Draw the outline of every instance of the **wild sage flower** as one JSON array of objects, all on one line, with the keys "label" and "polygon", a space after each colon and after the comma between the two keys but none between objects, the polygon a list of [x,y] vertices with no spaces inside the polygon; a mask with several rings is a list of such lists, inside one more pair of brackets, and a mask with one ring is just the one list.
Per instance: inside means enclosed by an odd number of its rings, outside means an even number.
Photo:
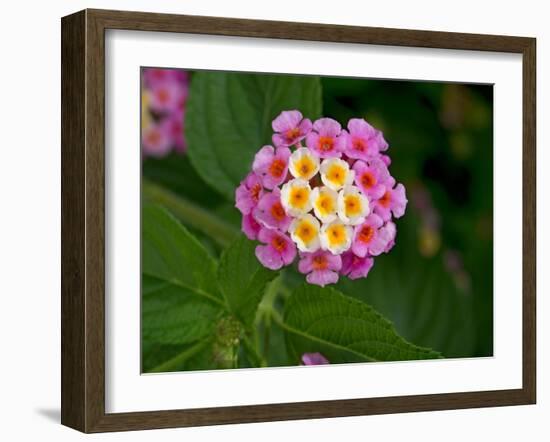
[{"label": "wild sage flower", "polygon": [[284,111],[272,121],[274,146],[263,146],[255,156],[251,171],[236,189],[236,206],[243,214],[242,231],[250,240],[258,240],[261,244],[256,247],[256,256],[265,267],[276,270],[289,265],[299,256],[298,270],[305,275],[308,283],[323,286],[337,282],[340,276],[356,279],[366,277],[374,264],[374,257],[389,252],[394,245],[397,229],[393,219],[403,216],[407,203],[405,188],[392,177],[388,169],[391,159],[384,153],[389,147],[381,132],[362,119],[351,119],[344,130],[335,119],[321,118],[312,123],[297,110]]}]

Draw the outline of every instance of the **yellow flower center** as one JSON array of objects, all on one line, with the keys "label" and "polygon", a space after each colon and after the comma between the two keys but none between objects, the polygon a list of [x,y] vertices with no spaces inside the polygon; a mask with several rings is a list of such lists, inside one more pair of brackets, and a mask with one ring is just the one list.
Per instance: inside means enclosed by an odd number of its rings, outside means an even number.
[{"label": "yellow flower center", "polygon": [[316,202],[316,207],[319,212],[323,215],[327,215],[334,212],[335,210],[335,203],[334,198],[327,194],[320,194]]},{"label": "yellow flower center", "polygon": [[327,172],[326,176],[329,181],[342,187],[345,183],[347,172],[342,166],[338,164],[333,164]]},{"label": "yellow flower center", "polygon": [[310,191],[305,187],[293,187],[290,192],[289,202],[291,206],[300,209],[304,209],[308,203]]},{"label": "yellow flower center", "polygon": [[331,247],[340,245],[345,242],[347,238],[345,226],[340,224],[335,225],[331,226],[326,230],[327,238],[328,236],[328,241]]},{"label": "yellow flower center", "polygon": [[349,216],[355,216],[361,214],[362,208],[362,206],[361,201],[359,196],[355,194],[350,194],[345,197],[345,206],[346,214]]},{"label": "yellow flower center", "polygon": [[309,179],[310,175],[315,169],[315,164],[311,158],[306,156],[299,159],[296,163],[295,167],[296,171],[300,178]]},{"label": "yellow flower center", "polygon": [[308,244],[313,240],[314,240],[318,232],[316,226],[307,220],[302,220],[296,229],[295,234],[303,243]]}]

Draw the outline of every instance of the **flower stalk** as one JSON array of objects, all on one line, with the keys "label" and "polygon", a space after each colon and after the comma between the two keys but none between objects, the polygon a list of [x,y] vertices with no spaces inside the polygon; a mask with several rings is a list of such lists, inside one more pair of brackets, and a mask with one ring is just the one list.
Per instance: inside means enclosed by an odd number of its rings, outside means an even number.
[{"label": "flower stalk", "polygon": [[205,234],[218,243],[221,247],[225,247],[229,245],[237,234],[239,232],[233,227],[208,211],[189,200],[181,196],[175,194],[167,189],[144,178],[142,180],[142,196],[144,201],[162,205],[168,209],[177,217],[187,225]]}]

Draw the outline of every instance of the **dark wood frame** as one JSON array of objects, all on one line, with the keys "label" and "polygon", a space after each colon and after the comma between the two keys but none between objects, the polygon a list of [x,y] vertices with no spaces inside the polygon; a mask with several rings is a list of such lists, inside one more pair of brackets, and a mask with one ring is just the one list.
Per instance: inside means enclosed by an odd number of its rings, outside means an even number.
[{"label": "dark wood frame", "polygon": [[[84,432],[98,432],[299,419],[526,404],[534,404],[536,399],[536,317],[535,294],[536,272],[536,179],[535,175],[536,111],[536,40],[532,38],[298,23],[99,10],[85,10],[62,18],[62,340],[62,423]],[[105,414],[105,307],[104,300],[105,200],[104,41],[105,29],[118,29],[304,40],[519,53],[523,58],[523,386],[519,389],[341,400],[197,409]]]}]

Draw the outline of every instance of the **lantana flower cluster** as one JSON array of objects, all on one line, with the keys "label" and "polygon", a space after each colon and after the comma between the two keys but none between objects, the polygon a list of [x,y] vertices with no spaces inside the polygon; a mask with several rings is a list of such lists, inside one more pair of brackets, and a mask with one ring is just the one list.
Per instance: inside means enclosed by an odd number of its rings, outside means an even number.
[{"label": "lantana flower cluster", "polygon": [[404,215],[407,202],[404,185],[396,183],[389,171],[390,159],[384,152],[389,148],[382,133],[363,119],[357,118],[350,119],[345,130],[335,119],[321,118],[313,122],[296,110],[284,111],[272,121],[272,145],[263,146],[255,156],[251,171],[236,190],[236,206],[242,214],[242,230],[248,238],[260,242],[255,251],[258,260],[267,268],[277,270],[293,263],[298,256],[298,269],[310,284],[324,286],[338,281],[340,274],[354,279],[367,277],[376,256],[389,251],[395,243],[396,226],[393,220]]},{"label": "lantana flower cluster", "polygon": [[143,68],[142,72],[141,109],[142,151],[145,156],[158,157],[163,157],[173,150],[180,153],[185,151],[186,145],[184,135],[184,121],[185,109],[189,86],[189,73],[180,69]]}]

